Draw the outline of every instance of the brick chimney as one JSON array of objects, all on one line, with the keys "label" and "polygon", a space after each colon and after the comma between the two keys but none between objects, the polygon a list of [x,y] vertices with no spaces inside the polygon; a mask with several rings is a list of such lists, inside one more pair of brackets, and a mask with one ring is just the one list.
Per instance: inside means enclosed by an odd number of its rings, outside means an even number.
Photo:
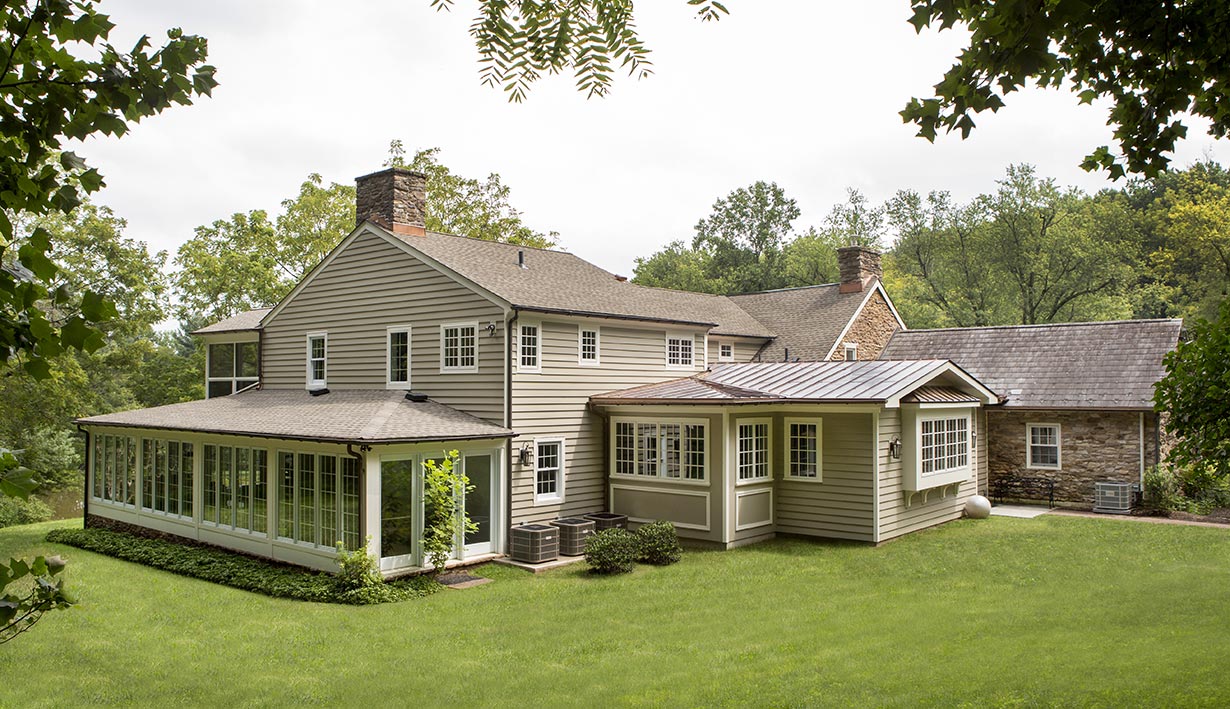
[{"label": "brick chimney", "polygon": [[870,287],[873,281],[882,277],[881,254],[865,246],[848,246],[837,249],[840,277],[839,293],[854,293],[861,292]]},{"label": "brick chimney", "polygon": [[393,167],[356,178],[356,227],[366,221],[370,221],[398,234],[425,236],[425,223],[427,177],[421,173],[402,168]]}]

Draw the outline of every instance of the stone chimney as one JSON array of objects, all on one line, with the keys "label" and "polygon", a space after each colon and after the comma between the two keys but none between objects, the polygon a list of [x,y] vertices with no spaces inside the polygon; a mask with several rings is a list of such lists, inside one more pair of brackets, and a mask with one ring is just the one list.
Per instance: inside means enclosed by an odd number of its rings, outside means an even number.
[{"label": "stone chimney", "polygon": [[878,280],[882,277],[881,254],[865,246],[848,246],[837,249],[840,275],[839,293],[855,293],[864,291],[871,286],[873,280]]},{"label": "stone chimney", "polygon": [[426,235],[425,224],[427,179],[424,174],[406,169],[393,167],[356,178],[356,227],[366,221],[370,221],[398,234],[421,236]]}]

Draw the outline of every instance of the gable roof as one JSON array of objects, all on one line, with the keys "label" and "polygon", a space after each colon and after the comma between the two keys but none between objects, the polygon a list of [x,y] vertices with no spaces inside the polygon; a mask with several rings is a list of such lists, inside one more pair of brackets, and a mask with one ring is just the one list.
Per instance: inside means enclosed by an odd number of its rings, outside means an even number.
[{"label": "gable roof", "polygon": [[189,334],[196,335],[217,334],[259,330],[262,318],[273,308],[264,307],[246,311],[225,319],[198,329]]},{"label": "gable roof", "polygon": [[730,296],[732,301],[774,332],[777,338],[763,347],[759,357],[766,362],[782,362],[789,354],[790,360],[813,361],[827,360],[851,323],[874,293],[879,292],[897,315],[878,280],[872,288],[854,293],[841,293],[839,284],[835,283]]},{"label": "gable roof", "polygon": [[1139,320],[1107,322],[897,331],[881,355],[882,360],[906,360],[937,357],[950,359],[1004,396],[1008,407],[1055,409],[1152,409],[1153,386],[1164,374],[1162,357],[1176,346],[1182,325],[1182,320]]},{"label": "gable roof", "polygon": [[434,401],[412,402],[406,399],[404,391],[380,390],[334,391],[315,397],[306,390],[265,390],[245,391],[228,396],[83,418],[78,420],[79,424],[175,430],[311,441],[381,443],[500,438],[516,435],[511,431]]},{"label": "gable roof", "polygon": [[718,365],[709,371],[695,376],[591,396],[591,402],[598,404],[724,403],[731,404],[764,403],[880,403],[892,407],[898,406],[903,397],[938,380],[948,388],[958,388],[975,402],[994,403],[997,395],[951,362],[943,360],[903,361],[838,361],[746,363]]}]

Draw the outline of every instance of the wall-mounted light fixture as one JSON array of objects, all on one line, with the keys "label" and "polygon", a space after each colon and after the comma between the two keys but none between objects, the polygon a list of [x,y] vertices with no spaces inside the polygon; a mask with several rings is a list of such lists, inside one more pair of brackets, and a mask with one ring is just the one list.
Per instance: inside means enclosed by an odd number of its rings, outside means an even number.
[{"label": "wall-mounted light fixture", "polygon": [[519,452],[519,461],[521,465],[528,465],[533,461],[534,453],[532,444],[526,443],[521,448]]},{"label": "wall-mounted light fixture", "polygon": [[486,328],[490,337],[494,337],[496,333],[497,326],[495,322],[489,322]]},{"label": "wall-mounted light fixture", "polygon": [[891,458],[896,459],[900,459],[902,450],[902,440],[898,437],[894,437],[889,444],[888,451]]}]

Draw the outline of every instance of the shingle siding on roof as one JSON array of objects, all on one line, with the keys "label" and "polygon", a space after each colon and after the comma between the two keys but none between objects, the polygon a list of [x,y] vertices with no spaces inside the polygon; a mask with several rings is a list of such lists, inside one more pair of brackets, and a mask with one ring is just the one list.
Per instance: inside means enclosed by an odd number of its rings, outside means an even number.
[{"label": "shingle siding on roof", "polygon": [[957,364],[1008,400],[1005,406],[1028,408],[1152,409],[1153,387],[1164,373],[1162,357],[1176,346],[1182,323],[1178,319],[1033,326],[902,331],[893,336],[881,359],[947,358]]},{"label": "shingle siding on roof", "polygon": [[249,310],[218,322],[206,326],[196,330],[191,334],[202,335],[248,331],[253,331],[257,329],[261,320],[271,309],[266,307]]},{"label": "shingle siding on roof", "polygon": [[867,296],[865,292],[841,294],[837,283],[817,286],[732,296],[731,300],[777,335],[776,339],[765,346],[760,359],[765,362],[783,362],[788,349],[790,360],[817,361],[826,359],[834,344]]},{"label": "shingle siding on roof", "polygon": [[[433,399],[496,423],[503,423],[503,364],[505,353],[502,308],[374,234],[362,234],[349,244],[264,326],[263,383],[267,388],[305,388],[307,332],[328,332],[328,360],[327,383],[331,389],[384,389],[386,385],[386,330],[388,326],[411,325],[411,388],[429,394]],[[440,369],[440,325],[460,321],[479,321],[478,346],[479,372],[470,374],[441,374]],[[496,336],[490,337],[483,328],[488,323],[496,323]]]}]

